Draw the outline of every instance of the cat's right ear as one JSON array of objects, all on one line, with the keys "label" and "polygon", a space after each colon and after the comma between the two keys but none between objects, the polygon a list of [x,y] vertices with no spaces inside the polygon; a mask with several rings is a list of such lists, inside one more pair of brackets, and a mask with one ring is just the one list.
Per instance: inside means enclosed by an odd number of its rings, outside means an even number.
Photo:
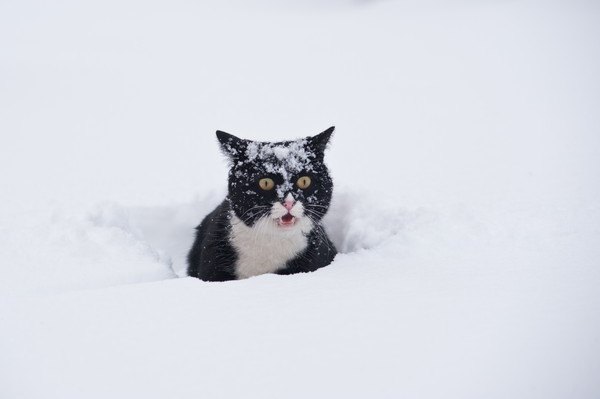
[{"label": "cat's right ear", "polygon": [[247,146],[247,140],[241,139],[235,136],[225,132],[218,130],[216,132],[217,139],[218,139],[222,150],[229,158],[233,160],[237,159],[245,153]]},{"label": "cat's right ear", "polygon": [[307,139],[312,148],[319,154],[323,155],[325,150],[332,135],[335,129],[335,126],[331,126],[331,127],[320,133],[315,136],[309,137]]}]

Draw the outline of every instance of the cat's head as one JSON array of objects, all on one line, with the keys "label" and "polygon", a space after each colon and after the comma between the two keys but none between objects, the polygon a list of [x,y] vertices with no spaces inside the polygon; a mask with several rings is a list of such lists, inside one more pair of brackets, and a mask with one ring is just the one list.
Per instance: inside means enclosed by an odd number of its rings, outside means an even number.
[{"label": "cat's head", "polygon": [[273,142],[260,142],[242,139],[221,131],[216,132],[223,151],[231,161],[228,182],[228,197],[235,215],[247,226],[254,226],[257,222],[266,223],[284,231],[299,229],[307,233],[320,221],[329,208],[332,194],[333,184],[324,160],[324,152],[335,127],[331,127],[325,131],[315,136],[291,141]]}]

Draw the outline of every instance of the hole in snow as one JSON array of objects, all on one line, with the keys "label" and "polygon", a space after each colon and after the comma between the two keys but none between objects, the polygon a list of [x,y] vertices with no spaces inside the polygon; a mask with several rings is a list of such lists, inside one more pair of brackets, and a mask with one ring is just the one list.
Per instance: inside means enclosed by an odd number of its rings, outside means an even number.
[{"label": "hole in snow", "polygon": [[383,243],[390,238],[403,231],[406,225],[412,218],[407,211],[391,204],[374,196],[342,189],[337,191],[334,195],[331,207],[323,222],[331,239],[340,253],[351,253],[363,249],[371,249]]},{"label": "hole in snow", "polygon": [[[186,276],[186,257],[195,237],[195,228],[205,216],[215,208],[223,199],[223,193],[212,193],[206,197],[188,203],[151,207],[127,207],[116,204],[103,204],[89,215],[91,221],[98,226],[121,229],[151,248],[157,255],[162,263],[170,266],[178,276]],[[331,207],[323,222],[326,230],[340,253],[350,253],[374,248],[401,232],[413,218],[410,213],[400,208],[385,204],[378,198],[351,191],[338,189],[334,196]]]}]

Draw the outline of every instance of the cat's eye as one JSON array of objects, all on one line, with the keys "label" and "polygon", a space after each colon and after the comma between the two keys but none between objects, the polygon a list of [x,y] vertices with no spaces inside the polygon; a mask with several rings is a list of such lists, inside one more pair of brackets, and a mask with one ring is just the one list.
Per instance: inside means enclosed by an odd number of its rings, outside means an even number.
[{"label": "cat's eye", "polygon": [[275,185],[274,181],[270,178],[263,178],[259,180],[259,185],[262,190],[268,191],[273,189]]},{"label": "cat's eye", "polygon": [[307,176],[303,176],[299,178],[296,183],[297,185],[300,189],[304,189],[308,188],[311,184],[311,178]]}]

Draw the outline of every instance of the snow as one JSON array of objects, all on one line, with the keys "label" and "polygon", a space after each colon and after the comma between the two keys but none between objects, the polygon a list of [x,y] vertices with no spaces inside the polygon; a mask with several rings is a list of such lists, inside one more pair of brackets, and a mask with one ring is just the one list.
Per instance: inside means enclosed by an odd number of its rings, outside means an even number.
[{"label": "snow", "polygon": [[[595,2],[401,1],[216,2],[61,1],[50,4],[30,0],[0,3],[0,354],[0,398],[394,397],[451,398],[597,398],[600,393],[600,131],[600,46],[600,7]],[[266,275],[228,283],[208,283],[185,277],[185,258],[196,224],[224,198],[228,166],[214,135],[216,128],[261,141],[280,141],[313,135],[334,124],[337,128],[325,157],[335,182],[333,204],[324,224],[340,252],[333,264],[314,273],[289,276]]]},{"label": "snow", "polygon": [[[284,195],[293,188],[292,176],[288,172],[313,171],[312,162],[316,157],[315,153],[308,149],[306,139],[297,139],[279,143],[268,143],[252,141],[247,144],[246,153],[246,159],[238,162],[245,163],[260,165],[260,168],[269,173],[281,175],[284,180],[282,184],[278,185],[276,190],[278,198],[283,199]],[[242,175],[241,171],[236,171],[234,176],[238,177]]]}]

